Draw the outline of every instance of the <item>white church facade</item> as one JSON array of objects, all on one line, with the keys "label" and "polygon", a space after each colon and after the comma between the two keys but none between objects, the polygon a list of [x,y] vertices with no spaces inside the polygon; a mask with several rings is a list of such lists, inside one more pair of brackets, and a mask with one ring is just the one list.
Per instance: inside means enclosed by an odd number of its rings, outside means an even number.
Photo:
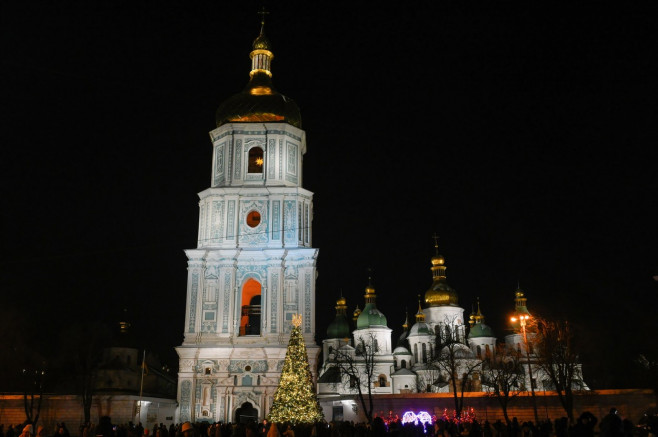
[{"label": "white church facade", "polygon": [[176,348],[179,358],[178,391],[178,421],[236,422],[266,417],[278,383],[285,356],[293,314],[302,314],[302,330],[308,353],[311,369],[316,369],[320,349],[315,343],[315,294],[317,249],[312,246],[313,194],[302,187],[302,162],[306,147],[306,136],[302,129],[299,109],[295,102],[274,90],[271,80],[271,63],[273,56],[261,22],[261,33],[252,44],[250,79],[245,89],[222,103],[216,113],[216,128],[209,133],[213,150],[211,186],[199,194],[199,227],[197,248],[186,250],[188,261],[187,292],[183,343]]},{"label": "white church facade", "polygon": [[[371,283],[365,289],[365,305],[363,311],[357,306],[350,321],[347,314],[347,301],[342,297],[337,300],[336,316],[327,329],[327,338],[322,342],[323,356],[317,387],[318,396],[327,418],[339,418],[356,417],[352,412],[344,410],[345,400],[357,395],[360,387],[362,393],[401,395],[411,396],[415,393],[447,393],[455,391],[449,373],[457,375],[456,381],[457,391],[461,390],[461,384],[467,384],[465,392],[492,392],[484,377],[486,361],[496,353],[497,339],[491,327],[485,324],[478,302],[477,309],[471,313],[467,322],[463,310],[459,305],[457,292],[447,283],[445,259],[438,252],[438,245],[435,244],[436,254],[431,259],[432,283],[419,305],[414,324],[410,328],[407,321],[403,326],[403,332],[394,346],[385,316],[377,308],[375,290]],[[511,322],[510,331],[504,338],[504,344],[509,350],[518,352],[519,375],[516,390],[552,391],[549,379],[538,364],[537,357],[532,348],[526,351],[526,345],[532,345],[531,332],[526,342],[518,319],[531,317],[526,305],[526,298],[522,289],[516,289],[514,313],[518,318]],[[576,366],[578,389],[589,390],[582,380],[581,367]],[[453,361],[448,364],[436,365],[440,361]]]},{"label": "white church facade", "polygon": [[[298,106],[292,100],[273,89],[271,65],[273,54],[261,20],[261,30],[252,47],[249,80],[244,90],[221,103],[216,114],[216,128],[209,133],[213,148],[210,187],[200,193],[197,248],[185,250],[188,260],[187,288],[183,343],[176,348],[179,358],[176,422],[240,422],[261,420],[267,416],[277,388],[286,353],[293,315],[301,313],[303,334],[313,379],[317,381],[317,393],[328,421],[335,415],[334,400],[357,393],[354,380],[339,368],[341,359],[349,358],[358,366],[364,363],[364,349],[372,345],[372,373],[363,388],[373,394],[447,393],[454,390],[444,369],[439,371],[431,363],[439,344],[452,341],[459,359],[453,373],[462,374],[462,368],[470,367],[469,391],[488,391],[479,376],[484,358],[494,353],[497,340],[478,308],[466,321],[455,290],[447,284],[445,260],[438,252],[431,258],[432,284],[419,305],[415,323],[393,343],[385,315],[377,309],[375,290],[371,283],[366,287],[364,308],[355,310],[352,321],[348,320],[346,300],[341,297],[336,304],[336,318],[330,325],[322,345],[323,362],[319,362],[321,348],[315,343],[317,250],[312,244],[313,193],[303,188],[302,166],[307,144]],[[541,373],[530,373],[530,357],[525,365],[525,385],[540,389]],[[504,341],[521,352],[526,344],[520,333],[509,334]],[[516,290],[516,313],[529,315],[522,290]]]}]

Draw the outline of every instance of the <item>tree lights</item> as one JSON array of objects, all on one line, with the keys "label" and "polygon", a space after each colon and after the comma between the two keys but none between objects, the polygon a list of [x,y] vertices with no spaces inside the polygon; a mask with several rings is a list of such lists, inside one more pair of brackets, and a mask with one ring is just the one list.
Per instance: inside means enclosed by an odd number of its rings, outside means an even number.
[{"label": "tree lights", "polygon": [[293,326],[278,387],[275,393],[272,406],[268,416],[269,422],[299,424],[313,424],[323,420],[324,416],[316,396],[309,367],[306,347],[301,332],[301,315],[293,315]]}]

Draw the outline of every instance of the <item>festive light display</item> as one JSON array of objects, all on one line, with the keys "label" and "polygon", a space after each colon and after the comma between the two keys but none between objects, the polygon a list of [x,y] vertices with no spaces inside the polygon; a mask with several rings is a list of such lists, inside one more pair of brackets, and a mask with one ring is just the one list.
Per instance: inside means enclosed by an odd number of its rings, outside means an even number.
[{"label": "festive light display", "polygon": [[453,410],[452,415],[449,414],[447,408],[444,411],[440,419],[447,422],[453,422],[458,423],[471,422],[471,423],[475,420],[476,416],[474,408],[470,407],[462,410],[461,415],[458,417],[455,410]]},{"label": "festive light display", "polygon": [[421,424],[426,425],[432,425],[438,421],[454,423],[463,423],[467,422],[472,423],[476,417],[475,408],[469,407],[464,409],[459,417],[457,415],[454,409],[451,414],[445,407],[442,414],[438,419],[436,415],[431,415],[425,411],[421,411],[417,414],[412,411],[408,411],[403,414],[402,418],[390,411],[386,415],[381,411],[379,415],[383,420],[387,427],[392,423],[411,424],[417,425]]},{"label": "festive light display", "polygon": [[381,417],[387,427],[392,423],[395,423],[400,422],[400,417],[396,414],[394,414],[392,410],[389,410],[388,414],[386,415],[382,412],[380,412],[379,417]]},{"label": "festive light display", "polygon": [[322,421],[324,417],[313,386],[305,344],[301,332],[301,315],[293,315],[293,326],[280,379],[268,417],[269,422],[300,424],[298,423],[311,424]]},{"label": "festive light display", "polygon": [[428,412],[422,411],[416,414],[412,411],[408,411],[403,414],[402,424],[411,423],[418,425],[419,423],[426,424],[432,424],[432,418]]}]

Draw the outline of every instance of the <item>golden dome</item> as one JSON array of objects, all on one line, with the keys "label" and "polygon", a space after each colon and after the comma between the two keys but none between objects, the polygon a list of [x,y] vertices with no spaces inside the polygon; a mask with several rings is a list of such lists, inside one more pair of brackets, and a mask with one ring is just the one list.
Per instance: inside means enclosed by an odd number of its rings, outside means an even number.
[{"label": "golden dome", "polygon": [[434,282],[429,290],[425,294],[425,302],[430,306],[458,305],[458,297],[456,291],[445,282],[445,280],[440,280]]},{"label": "golden dome", "polygon": [[433,282],[429,290],[426,291],[425,296],[425,303],[431,307],[438,306],[451,305],[455,306],[458,305],[457,293],[447,282],[445,260],[443,256],[438,253],[438,244],[435,240],[435,254],[431,259]]},{"label": "golden dome", "polygon": [[280,122],[290,124],[301,129],[301,114],[298,106],[293,100],[279,93],[273,88],[271,78],[272,74],[270,68],[273,57],[269,40],[266,38],[262,26],[260,35],[254,40],[250,56],[252,63],[249,82],[243,91],[230,97],[219,106],[216,113],[216,127],[233,122]]},{"label": "golden dome", "polygon": [[345,298],[341,296],[336,302],[336,306],[338,307],[342,307],[346,306],[346,300]]},{"label": "golden dome", "polygon": [[261,33],[254,41],[252,46],[254,50],[271,50],[271,46],[269,41],[266,37],[263,31],[261,31]]},{"label": "golden dome", "polygon": [[440,265],[444,265],[445,261],[444,257],[440,255],[435,255],[435,256],[431,258],[431,264],[434,266]]}]

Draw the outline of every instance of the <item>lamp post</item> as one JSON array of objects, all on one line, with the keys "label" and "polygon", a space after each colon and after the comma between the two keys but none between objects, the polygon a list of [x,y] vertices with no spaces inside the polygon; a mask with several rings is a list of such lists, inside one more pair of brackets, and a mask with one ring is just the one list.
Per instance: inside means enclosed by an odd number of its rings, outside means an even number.
[{"label": "lamp post", "polygon": [[535,393],[533,376],[529,352],[529,347],[527,339],[526,326],[527,321],[531,316],[527,314],[520,314],[516,316],[512,316],[510,320],[513,322],[519,322],[523,335],[529,375],[532,400],[535,420],[535,424],[538,425],[539,421]]}]

